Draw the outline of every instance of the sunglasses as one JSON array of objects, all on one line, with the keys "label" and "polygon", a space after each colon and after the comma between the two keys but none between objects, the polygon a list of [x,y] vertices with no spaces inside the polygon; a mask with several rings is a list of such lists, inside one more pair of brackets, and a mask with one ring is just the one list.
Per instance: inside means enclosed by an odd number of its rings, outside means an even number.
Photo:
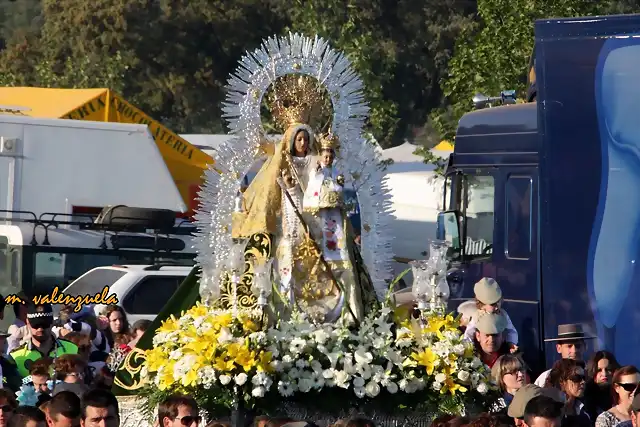
[{"label": "sunglasses", "polygon": [[638,383],[616,383],[617,385],[621,387],[626,391],[628,392],[632,392],[638,387]]},{"label": "sunglasses", "polygon": [[0,409],[5,413],[12,412],[13,410],[13,408],[9,405],[4,405],[0,407]]},{"label": "sunglasses", "polygon": [[519,373],[523,373],[525,372],[525,368],[521,366],[522,367],[517,367],[506,372],[505,371],[505,375],[516,375]]},{"label": "sunglasses", "polygon": [[180,421],[183,426],[190,426],[194,423],[198,424],[202,421],[202,417],[200,416],[185,416],[183,417],[176,417],[175,419]]},{"label": "sunglasses", "polygon": [[580,383],[585,381],[586,379],[585,375],[574,375],[570,377],[569,376],[569,380],[575,383]]}]

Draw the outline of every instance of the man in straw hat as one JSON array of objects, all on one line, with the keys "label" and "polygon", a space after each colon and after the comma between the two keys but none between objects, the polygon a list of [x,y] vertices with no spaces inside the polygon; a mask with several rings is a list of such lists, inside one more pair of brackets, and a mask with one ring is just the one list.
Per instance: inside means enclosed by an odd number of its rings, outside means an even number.
[{"label": "man in straw hat", "polygon": [[[556,353],[560,354],[562,359],[570,359],[582,361],[587,339],[594,339],[595,337],[586,335],[581,324],[563,324],[558,326],[558,332],[557,337],[545,339],[545,342],[556,342]],[[551,370],[549,369],[541,374],[536,380],[535,384],[541,387],[543,387]]]}]

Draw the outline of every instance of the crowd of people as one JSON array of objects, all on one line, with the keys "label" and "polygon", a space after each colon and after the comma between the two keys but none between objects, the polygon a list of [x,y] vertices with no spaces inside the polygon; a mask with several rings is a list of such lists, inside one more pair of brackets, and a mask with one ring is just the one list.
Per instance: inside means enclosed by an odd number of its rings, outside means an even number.
[{"label": "crowd of people", "polygon": [[588,340],[595,338],[586,334],[580,324],[559,325],[557,336],[545,341],[554,342],[559,358],[550,369],[542,373],[532,382],[532,373],[524,362],[518,346],[518,334],[505,310],[501,308],[503,299],[500,287],[494,279],[484,278],[474,285],[475,300],[465,302],[458,307],[465,335],[474,342],[476,351],[481,360],[491,369],[493,379],[499,389],[500,396],[491,406],[487,412],[476,419],[457,417],[438,421],[442,426],[511,425],[521,426],[630,427],[639,427],[637,414],[640,409],[640,371],[634,366],[620,366],[613,354],[604,350],[594,352],[588,359],[584,358]]},{"label": "crowd of people", "polygon": [[[119,306],[109,306],[104,314],[97,317],[89,307],[76,313],[72,307],[62,306],[56,318],[51,304],[13,304],[15,320],[7,331],[0,331],[0,376],[2,380],[0,392],[0,427],[78,427],[116,427],[120,425],[118,401],[110,390],[117,365],[111,360],[117,352],[124,353],[133,347],[149,325],[148,321],[137,322],[130,328],[126,314]],[[5,300],[0,295],[0,319],[4,316]],[[20,296],[26,301],[30,301],[25,294]]]},{"label": "crowd of people", "polygon": [[[555,342],[559,360],[535,379],[523,360],[518,344],[518,332],[502,306],[502,292],[496,280],[484,278],[474,286],[475,300],[463,303],[458,309],[464,334],[473,342],[479,358],[489,367],[500,394],[485,412],[475,417],[450,416],[434,420],[434,426],[489,426],[510,425],[534,427],[542,426],[583,427],[639,427],[637,415],[640,410],[640,372],[635,366],[620,366],[614,355],[607,351],[597,351],[585,360],[588,336],[579,324],[559,325],[557,337],[547,340]],[[102,425],[108,422],[110,427],[119,423],[117,400],[110,390],[117,365],[112,358],[134,347],[149,325],[148,321],[137,322],[131,327],[123,310],[117,306],[109,306],[103,316],[96,316],[91,308],[76,312],[70,307],[62,307],[55,317],[52,305],[28,303],[13,305],[16,319],[7,332],[0,334],[2,389],[0,393],[0,427],[7,425],[35,427],[45,422],[50,425],[71,426],[90,424]],[[158,408],[157,427],[194,427],[201,422],[196,402],[189,396],[172,396]],[[257,417],[256,427],[297,427],[314,426],[311,422]],[[336,427],[373,427],[373,421],[360,418],[340,421]],[[209,427],[223,427],[223,423],[213,421]]]}]

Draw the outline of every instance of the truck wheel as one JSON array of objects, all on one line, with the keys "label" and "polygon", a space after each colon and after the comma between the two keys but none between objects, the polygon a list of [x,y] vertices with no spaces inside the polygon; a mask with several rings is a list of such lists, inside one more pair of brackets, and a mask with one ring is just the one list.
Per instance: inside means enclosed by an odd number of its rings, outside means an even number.
[{"label": "truck wheel", "polygon": [[175,226],[176,214],[174,211],[162,209],[156,209],[129,207],[122,205],[117,205],[104,208],[100,215],[96,219],[94,223],[116,228],[129,230],[134,229],[170,230]]}]

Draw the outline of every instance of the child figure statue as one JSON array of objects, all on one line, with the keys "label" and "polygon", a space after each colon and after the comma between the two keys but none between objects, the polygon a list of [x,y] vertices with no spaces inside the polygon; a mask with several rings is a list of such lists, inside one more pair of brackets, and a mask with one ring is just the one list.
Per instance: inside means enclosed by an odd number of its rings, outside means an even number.
[{"label": "child figure statue", "polygon": [[344,197],[343,193],[344,177],[333,165],[338,145],[337,138],[331,135],[319,138],[321,143],[317,167],[311,170],[309,175],[308,184],[304,197],[303,206],[305,212],[316,213],[324,209],[342,209],[344,205]]}]

